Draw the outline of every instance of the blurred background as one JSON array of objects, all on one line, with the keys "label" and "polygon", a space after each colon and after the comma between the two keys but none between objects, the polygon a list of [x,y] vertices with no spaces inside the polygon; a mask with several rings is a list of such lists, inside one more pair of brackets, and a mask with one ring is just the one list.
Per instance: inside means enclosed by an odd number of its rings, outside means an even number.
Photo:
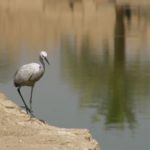
[{"label": "blurred background", "polygon": [[[46,72],[42,79],[36,84],[33,95],[33,108],[35,115],[52,125],[65,128],[88,128],[103,150],[149,150],[150,144],[150,83],[150,1],[146,0],[57,0],[0,0],[0,92],[5,94],[9,98],[20,106],[23,105],[21,100],[13,84],[13,77],[16,70],[19,66],[31,62],[38,62],[38,58],[40,50],[47,50],[51,65],[46,67]],[[22,87],[22,93],[27,102],[29,102],[30,88]]]}]

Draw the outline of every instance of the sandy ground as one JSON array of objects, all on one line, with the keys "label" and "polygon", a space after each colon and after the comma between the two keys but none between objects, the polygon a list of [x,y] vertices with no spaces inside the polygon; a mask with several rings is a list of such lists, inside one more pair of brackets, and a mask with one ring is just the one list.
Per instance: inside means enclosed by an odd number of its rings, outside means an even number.
[{"label": "sandy ground", "polygon": [[37,119],[33,118],[31,118],[15,104],[11,101],[7,99],[4,95],[0,93],[0,149],[3,150],[57,150],[100,150],[98,143],[94,140],[88,130],[84,129],[69,129],[59,128],[43,123]]}]

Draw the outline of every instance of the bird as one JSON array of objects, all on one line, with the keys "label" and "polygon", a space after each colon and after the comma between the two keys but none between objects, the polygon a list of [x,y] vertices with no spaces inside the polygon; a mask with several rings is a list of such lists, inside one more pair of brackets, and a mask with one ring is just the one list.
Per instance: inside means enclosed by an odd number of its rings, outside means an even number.
[{"label": "bird", "polygon": [[[31,114],[32,116],[32,100],[33,90],[36,82],[40,80],[44,74],[45,70],[45,62],[47,62],[47,64],[50,64],[48,59],[47,56],[47,52],[42,50],[40,53],[39,58],[40,63],[34,63],[36,62],[30,63],[23,65],[18,69],[17,70],[14,75],[14,86],[16,87],[19,94],[22,100],[22,102],[23,102],[27,113]],[[29,108],[24,99],[21,92],[21,87],[22,87],[25,86],[31,87],[30,100],[29,99],[30,107],[31,108]]]}]

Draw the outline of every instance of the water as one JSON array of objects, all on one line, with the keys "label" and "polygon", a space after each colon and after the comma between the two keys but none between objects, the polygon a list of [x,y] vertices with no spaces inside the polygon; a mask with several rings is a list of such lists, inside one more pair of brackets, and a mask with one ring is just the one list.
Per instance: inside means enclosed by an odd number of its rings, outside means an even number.
[{"label": "water", "polygon": [[[108,3],[96,4],[90,1],[86,3],[76,2],[70,5],[65,1],[60,4],[44,0],[36,3],[30,3],[26,2],[13,4],[8,2],[0,3],[0,73],[0,92],[5,93],[9,98],[19,105],[23,104],[13,84],[13,74],[20,65],[34,61],[38,61],[38,57],[40,50],[47,50],[51,65],[46,67],[46,71],[44,76],[35,86],[33,97],[33,108],[35,115],[51,124],[59,127],[72,128],[88,128],[91,132],[93,136],[100,144],[103,150],[142,150],[140,149],[148,150],[150,146],[149,140],[150,138],[150,111],[149,107],[150,103],[150,45],[149,43],[150,17],[149,5],[144,3],[139,6],[138,3],[133,5],[120,5],[113,3]],[[27,103],[29,98],[30,88],[25,87],[21,89]]]}]

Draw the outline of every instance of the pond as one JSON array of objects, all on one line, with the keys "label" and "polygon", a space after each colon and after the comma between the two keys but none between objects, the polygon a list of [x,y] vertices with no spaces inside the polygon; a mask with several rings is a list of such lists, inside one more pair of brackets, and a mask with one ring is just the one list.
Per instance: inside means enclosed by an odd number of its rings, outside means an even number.
[{"label": "pond", "polygon": [[[150,129],[150,57],[150,12],[149,5],[136,5],[109,3],[94,3],[90,1],[83,3],[79,1],[72,3],[65,1],[61,3],[45,0],[40,0],[31,4],[28,2],[14,4],[10,2],[0,3],[0,84],[0,92],[5,94],[9,98],[20,106],[23,105],[15,87],[13,85],[13,77],[16,70],[19,66],[31,62],[38,62],[38,58],[40,50],[47,50],[50,66],[46,65],[46,71],[42,79],[36,83],[33,95],[33,110],[35,115],[52,125],[65,128],[85,128],[89,129],[93,136],[100,144],[103,150],[148,150],[150,146]],[[28,104],[29,101],[30,87],[23,87],[21,91]]]}]

